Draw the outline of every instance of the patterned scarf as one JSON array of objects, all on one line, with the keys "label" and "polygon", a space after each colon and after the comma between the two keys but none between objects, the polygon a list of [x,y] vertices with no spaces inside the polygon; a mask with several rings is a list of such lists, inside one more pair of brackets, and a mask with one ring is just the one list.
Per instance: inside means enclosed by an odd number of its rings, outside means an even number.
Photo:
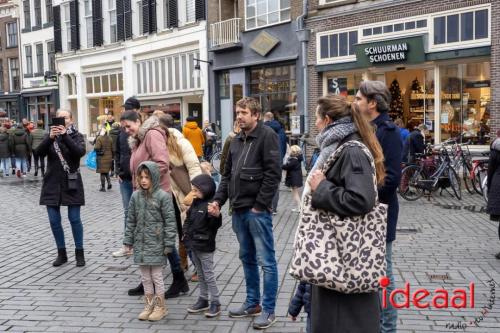
[{"label": "patterned scarf", "polygon": [[316,138],[316,142],[320,149],[320,154],[315,164],[309,174],[305,184],[303,195],[310,193],[309,180],[310,175],[317,169],[321,169],[330,156],[334,153],[341,141],[353,133],[357,132],[357,129],[350,115],[337,120],[324,128]]}]

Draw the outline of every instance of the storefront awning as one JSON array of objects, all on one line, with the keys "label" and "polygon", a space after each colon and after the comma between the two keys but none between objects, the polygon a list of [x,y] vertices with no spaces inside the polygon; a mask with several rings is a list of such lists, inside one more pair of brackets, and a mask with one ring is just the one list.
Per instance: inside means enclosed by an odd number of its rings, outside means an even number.
[{"label": "storefront awning", "polygon": [[38,91],[26,93],[23,93],[22,96],[25,97],[30,97],[45,96],[49,96],[56,90],[54,89],[50,89],[52,90]]},{"label": "storefront awning", "polygon": [[0,95],[0,100],[5,101],[17,101],[20,95],[21,94],[3,94],[5,95]]}]

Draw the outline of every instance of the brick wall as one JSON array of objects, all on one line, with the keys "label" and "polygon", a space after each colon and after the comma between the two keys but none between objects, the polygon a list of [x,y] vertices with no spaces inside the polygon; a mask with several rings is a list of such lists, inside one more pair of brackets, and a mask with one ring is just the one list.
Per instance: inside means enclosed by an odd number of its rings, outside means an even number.
[{"label": "brick wall", "polygon": [[[491,60],[492,101],[491,105],[492,131],[500,128],[500,19],[500,1],[482,0],[429,0],[413,1],[408,4],[400,4],[387,8],[371,9],[377,2],[371,1],[346,6],[353,9],[340,16],[341,7],[336,6],[324,7],[318,6],[319,0],[309,0],[310,14],[306,25],[312,32],[308,48],[308,58],[310,81],[318,84],[318,88],[311,86],[309,93],[309,123],[312,134],[316,133],[314,124],[315,120],[314,111],[316,106],[315,101],[322,95],[321,75],[315,71],[314,67],[316,63],[316,33],[324,31],[339,29],[366,24],[398,19],[454,9],[488,3],[492,2],[491,23],[492,49]],[[335,16],[319,20],[324,15],[333,15]],[[355,7],[361,11],[354,12]]]}]

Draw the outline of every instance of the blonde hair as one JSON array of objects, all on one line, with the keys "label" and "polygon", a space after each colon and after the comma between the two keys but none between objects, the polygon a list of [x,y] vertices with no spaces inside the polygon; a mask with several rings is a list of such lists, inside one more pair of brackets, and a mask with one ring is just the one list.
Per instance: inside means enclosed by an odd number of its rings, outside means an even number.
[{"label": "blonde hair", "polygon": [[299,156],[303,153],[302,152],[301,148],[297,145],[292,145],[290,148],[290,156],[295,156],[293,157]]},{"label": "blonde hair", "polygon": [[383,184],[386,175],[384,163],[384,158],[383,151],[377,138],[373,126],[368,121],[360,112],[358,107],[354,104],[349,103],[343,96],[330,94],[322,97],[318,99],[318,103],[317,111],[319,116],[323,119],[327,116],[333,121],[334,121],[347,116],[351,116],[364,144],[368,147],[374,159],[376,172],[377,184],[379,185]]},{"label": "blonde hair", "polygon": [[166,137],[166,143],[169,154],[173,155],[174,156],[178,159],[182,159],[182,151],[180,146],[177,141],[177,138],[169,132],[169,128],[168,125],[169,121],[168,116],[161,111],[157,110],[155,113],[159,112],[163,113],[157,118],[159,119],[160,127],[165,131]]}]

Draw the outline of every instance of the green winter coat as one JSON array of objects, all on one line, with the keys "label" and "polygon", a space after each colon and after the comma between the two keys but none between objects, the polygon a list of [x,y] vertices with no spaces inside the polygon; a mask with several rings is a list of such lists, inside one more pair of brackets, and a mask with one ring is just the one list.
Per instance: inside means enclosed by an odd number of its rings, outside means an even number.
[{"label": "green winter coat", "polygon": [[140,189],[134,192],[129,203],[127,225],[124,240],[124,245],[133,245],[134,251],[134,263],[141,265],[166,265],[166,252],[171,252],[175,245],[177,234],[177,228],[172,198],[171,194],[164,191],[160,188],[160,174],[158,166],[153,162],[147,161],[140,164],[145,166],[149,169],[152,176],[152,191],[151,198],[147,198],[146,194]]}]

